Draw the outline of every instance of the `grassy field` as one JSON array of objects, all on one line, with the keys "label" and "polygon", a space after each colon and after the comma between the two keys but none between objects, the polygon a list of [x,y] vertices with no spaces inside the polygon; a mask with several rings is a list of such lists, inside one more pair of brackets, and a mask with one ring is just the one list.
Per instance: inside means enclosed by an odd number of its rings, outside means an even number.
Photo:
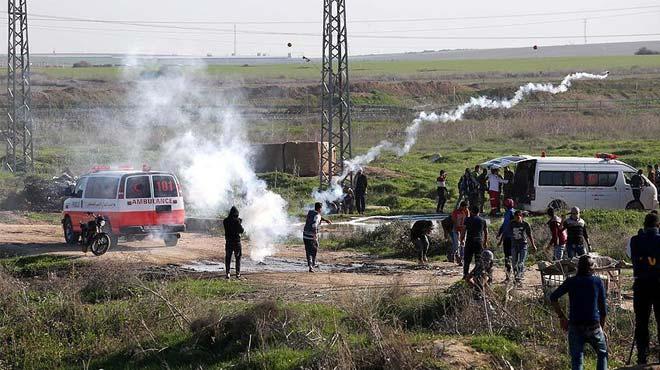
[{"label": "grassy field", "polygon": [[[556,72],[588,71],[597,72],[608,70],[632,73],[642,70],[660,70],[660,55],[646,56],[582,57],[562,57],[523,59],[461,60],[415,61],[357,61],[350,64],[352,80],[356,80],[395,75],[397,79],[414,77],[421,78],[436,78],[445,76],[470,74],[474,75],[496,73],[517,75]],[[183,67],[183,71],[192,71],[201,77],[226,76],[249,80],[267,79],[272,80],[318,80],[320,76],[320,64],[313,62],[302,64],[246,65],[211,65],[207,67]],[[140,73],[133,68],[111,67],[97,67],[79,68],[59,67],[55,68],[45,67],[33,68],[33,72],[54,79],[107,80],[115,80],[123,77],[132,78]]]}]

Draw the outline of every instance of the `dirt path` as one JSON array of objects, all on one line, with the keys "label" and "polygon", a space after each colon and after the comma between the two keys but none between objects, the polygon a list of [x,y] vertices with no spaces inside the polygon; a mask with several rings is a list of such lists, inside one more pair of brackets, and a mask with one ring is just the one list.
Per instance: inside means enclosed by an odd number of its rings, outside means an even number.
[{"label": "dirt path", "polygon": [[[441,290],[462,279],[462,268],[452,263],[434,262],[427,266],[420,266],[409,260],[385,259],[354,252],[320,250],[319,255],[320,268],[314,273],[306,272],[304,248],[298,245],[282,245],[273,257],[260,264],[247,258],[243,259],[243,276],[250,281],[269,288],[262,291],[266,296],[277,297],[285,296],[305,300],[327,299],[340,293],[357,289],[398,287],[417,293]],[[72,246],[64,244],[61,227],[57,225],[33,224],[0,224],[0,256],[51,254],[78,256],[91,261],[122,261],[145,264],[160,265],[174,264],[184,266],[199,263],[210,267],[221,276],[224,254],[224,240],[220,237],[195,233],[184,233],[176,247],[165,247],[161,240],[147,240],[139,242],[122,242],[103,256],[83,255],[78,246]],[[522,292],[532,293],[541,285],[538,272],[529,270]],[[498,268],[495,274],[496,283],[502,281],[505,275]],[[249,256],[249,244],[243,253]]]}]

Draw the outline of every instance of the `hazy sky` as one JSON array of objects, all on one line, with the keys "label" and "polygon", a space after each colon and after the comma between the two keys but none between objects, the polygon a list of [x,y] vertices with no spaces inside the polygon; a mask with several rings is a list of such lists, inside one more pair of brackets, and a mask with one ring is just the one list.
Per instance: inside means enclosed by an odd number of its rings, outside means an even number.
[{"label": "hazy sky", "polygon": [[[238,55],[255,55],[259,52],[275,55],[287,54],[317,56],[321,53],[322,0],[284,0],[278,1],[256,0],[189,0],[185,1],[157,0],[28,0],[31,51],[35,53],[66,52],[130,52],[204,55],[208,53],[218,56],[230,55],[234,47],[233,22],[237,23]],[[404,1],[346,0],[350,46],[348,51],[353,55],[364,54],[446,49],[530,46],[534,45],[583,44],[584,19],[587,19],[588,43],[604,42],[660,40],[660,3],[656,0],[625,2],[614,0],[561,0],[549,1],[511,0],[507,1],[477,0],[472,1],[408,0]],[[6,40],[6,27],[2,27],[1,37]],[[620,37],[596,37],[600,35],[627,35]],[[631,36],[639,34],[656,34],[648,36]],[[78,18],[69,21],[63,17]],[[275,24],[266,22],[292,22]]]}]

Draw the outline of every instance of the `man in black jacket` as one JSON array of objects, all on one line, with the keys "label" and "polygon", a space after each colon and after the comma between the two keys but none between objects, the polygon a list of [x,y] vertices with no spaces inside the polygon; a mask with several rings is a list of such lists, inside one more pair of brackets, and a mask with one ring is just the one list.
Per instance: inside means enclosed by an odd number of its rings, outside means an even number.
[{"label": "man in black jacket", "polygon": [[631,238],[629,254],[632,260],[634,280],[633,287],[633,305],[635,316],[635,337],[638,353],[637,364],[646,364],[649,351],[649,325],[651,309],[653,309],[658,328],[658,338],[660,338],[660,291],[660,237],[658,232],[659,220],[658,215],[650,212],[645,218],[643,230]]},{"label": "man in black jacket", "polygon": [[225,264],[226,278],[230,279],[230,269],[232,254],[234,254],[236,261],[236,277],[240,279],[241,276],[240,271],[240,261],[242,254],[241,235],[244,231],[242,225],[242,221],[239,217],[239,212],[234,205],[230,210],[228,217],[223,220],[223,224],[225,233],[225,238],[226,242],[225,249],[226,254],[225,257]]},{"label": "man in black jacket", "polygon": [[355,186],[354,191],[355,195],[356,209],[359,215],[363,215],[366,207],[366,198],[365,198],[367,190],[368,185],[367,181],[367,177],[361,169],[357,171],[357,175],[355,181]]}]

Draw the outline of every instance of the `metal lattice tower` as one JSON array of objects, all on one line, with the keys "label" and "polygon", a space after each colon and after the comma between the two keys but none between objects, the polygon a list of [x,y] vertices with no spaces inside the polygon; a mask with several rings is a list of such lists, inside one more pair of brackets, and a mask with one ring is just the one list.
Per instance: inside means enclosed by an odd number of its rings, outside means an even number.
[{"label": "metal lattice tower", "polygon": [[33,153],[32,120],[30,108],[31,102],[30,67],[27,15],[27,0],[8,0],[8,39],[7,108],[7,120],[4,132],[6,144],[6,155],[4,159],[3,168],[12,172],[33,170]]},{"label": "metal lattice tower", "polygon": [[320,181],[322,189],[331,183],[333,177],[341,174],[344,168],[344,161],[352,157],[350,104],[349,91],[349,76],[346,19],[345,0],[324,0],[323,33],[321,112],[321,138]]}]

